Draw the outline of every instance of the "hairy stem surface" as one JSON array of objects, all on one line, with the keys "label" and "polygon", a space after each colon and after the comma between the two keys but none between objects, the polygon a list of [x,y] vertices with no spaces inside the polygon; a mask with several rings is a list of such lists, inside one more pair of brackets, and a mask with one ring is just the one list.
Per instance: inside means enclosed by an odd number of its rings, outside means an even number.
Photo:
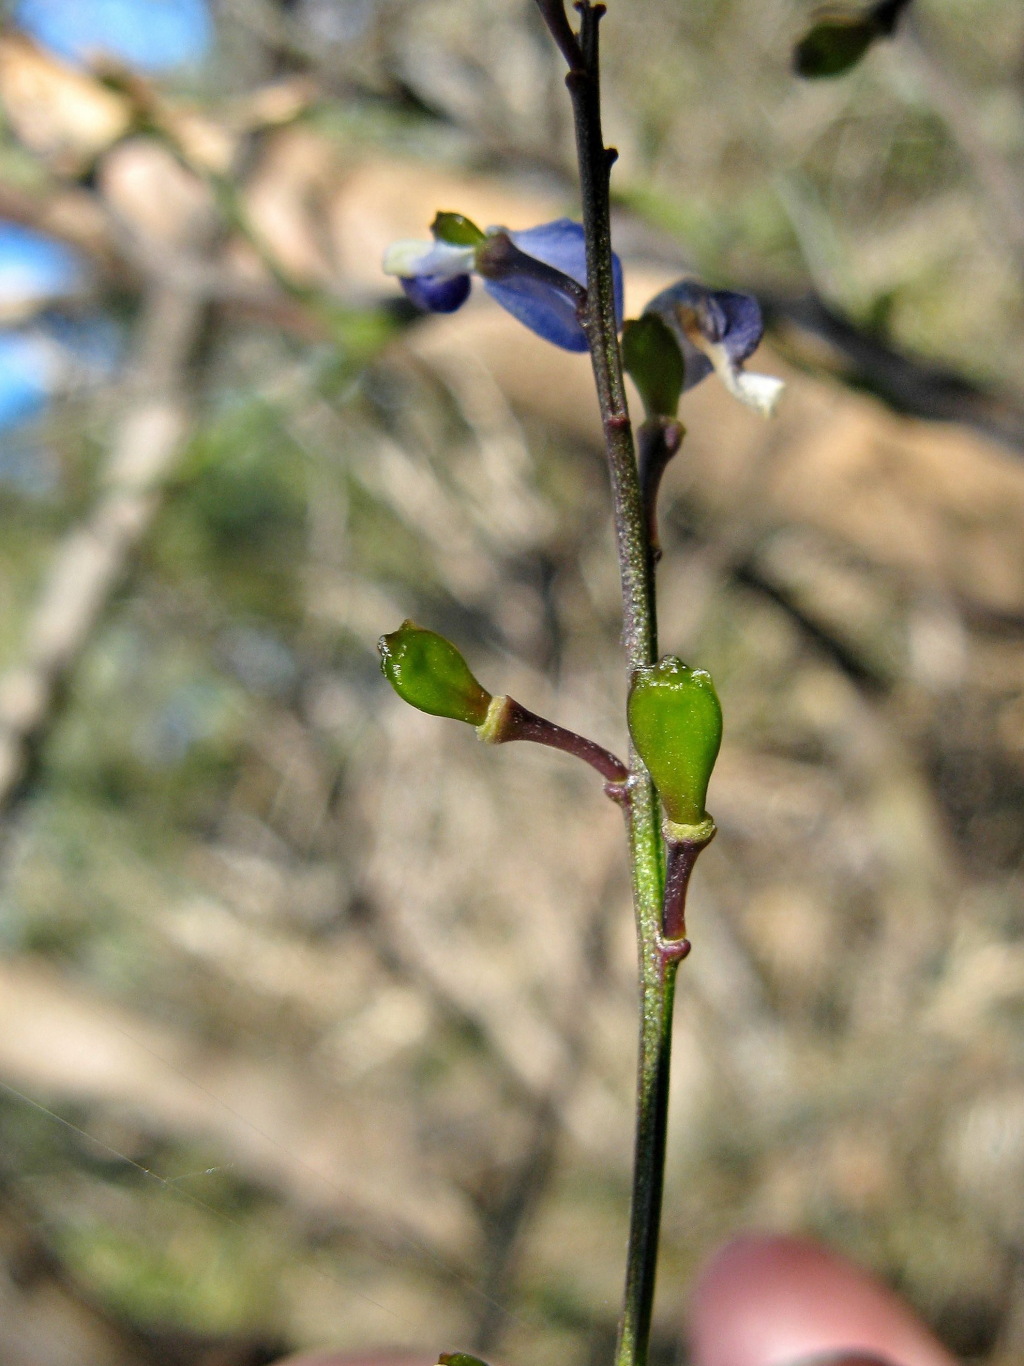
[{"label": "hairy stem surface", "polygon": [[[623,635],[629,678],[638,667],[653,663],[657,650],[652,554],[625,391],[615,312],[610,222],[609,175],[616,153],[604,146],[601,126],[598,33],[604,6],[579,0],[580,29],[572,41],[566,36],[564,5],[553,0],[538,0],[543,15],[570,67],[566,79],[572,102],[580,176],[587,255],[587,301],[582,320],[588,338],[609,463],[623,604]],[[633,1188],[623,1312],[616,1351],[616,1366],[646,1366],[655,1282],[664,1170],[672,1012],[676,968],[686,949],[662,939],[663,860],[656,794],[647,771],[635,751],[631,750],[627,819],[639,953],[641,1007]]]}]

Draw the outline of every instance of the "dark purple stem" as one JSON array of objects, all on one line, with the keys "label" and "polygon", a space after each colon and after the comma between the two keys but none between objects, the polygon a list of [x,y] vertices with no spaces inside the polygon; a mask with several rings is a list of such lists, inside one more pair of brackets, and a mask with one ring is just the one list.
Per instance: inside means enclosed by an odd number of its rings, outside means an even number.
[{"label": "dark purple stem", "polygon": [[566,16],[564,0],[536,0],[544,20],[567,64],[571,68],[581,66],[584,61],[577,37]]},{"label": "dark purple stem", "polygon": [[667,465],[680,448],[686,429],[675,419],[664,417],[654,417],[646,420],[638,429],[638,466],[652,565],[657,564],[661,554],[657,515],[657,501],[661,480]]},{"label": "dark purple stem", "polygon": [[629,771],[626,765],[613,753],[592,741],[531,712],[509,696],[504,702],[499,724],[495,728],[494,742],[503,743],[518,740],[533,741],[565,752],[583,760],[597,770],[609,784],[622,784],[629,778]]},{"label": "dark purple stem", "polygon": [[665,894],[662,919],[662,933],[667,942],[684,940],[686,935],[685,911],[687,894],[693,867],[706,842],[682,841],[668,843]]}]

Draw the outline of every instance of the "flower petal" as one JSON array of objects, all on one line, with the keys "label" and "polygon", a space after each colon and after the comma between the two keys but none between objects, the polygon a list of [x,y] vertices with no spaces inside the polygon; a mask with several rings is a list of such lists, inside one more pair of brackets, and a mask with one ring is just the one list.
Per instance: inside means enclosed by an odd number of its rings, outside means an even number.
[{"label": "flower petal", "polygon": [[399,282],[406,295],[418,308],[435,313],[452,313],[462,306],[468,297],[471,289],[471,278],[467,273],[450,277],[424,276],[400,277]]},{"label": "flower petal", "polygon": [[785,386],[784,381],[776,377],[745,371],[734,365],[723,354],[722,363],[714,365],[716,370],[729,392],[747,406],[753,408],[766,416],[770,416]]},{"label": "flower petal", "polygon": [[508,232],[508,236],[519,250],[568,275],[582,285],[586,286],[586,259],[584,230],[582,225],[568,218],[563,218],[529,229]]},{"label": "flower petal", "polygon": [[729,391],[741,401],[766,415],[771,412],[784,384],[774,377],[745,373],[741,366],[755,351],[763,335],[763,321],[758,303],[753,296],[733,291],[709,289],[694,278],[684,278],[651,299],[644,311],[661,317],[673,331],[684,353],[686,371],[684,388],[689,390],[715,369]]},{"label": "flower petal", "polygon": [[486,292],[519,321],[547,341],[569,351],[582,352],[587,350],[587,338],[578,320],[575,300],[547,283],[525,277],[511,277],[500,281],[485,279],[484,286]]},{"label": "flower petal", "polygon": [[469,246],[461,246],[440,240],[425,241],[404,239],[393,243],[386,250],[382,266],[384,273],[404,278],[421,277],[432,277],[439,280],[446,280],[470,273],[474,264],[474,249]]},{"label": "flower petal", "polygon": [[736,364],[741,364],[751,356],[757,348],[763,336],[764,326],[759,304],[752,295],[725,290],[713,292],[712,296],[718,305],[726,324],[722,337],[731,358]]},{"label": "flower petal", "polygon": [[[579,284],[587,285],[585,233],[583,225],[565,217],[535,228],[509,233],[510,238],[519,249],[576,280]],[[617,328],[621,330],[623,315],[623,274],[620,258],[612,253]]]},{"label": "flower petal", "polygon": [[711,366],[695,364],[695,374],[691,374],[691,360],[696,361],[707,344],[723,344],[734,364],[741,364],[757,349],[763,334],[763,323],[759,306],[753,296],[732,291],[709,289],[694,278],[684,278],[664,290],[648,303],[644,311],[661,316],[684,346],[687,365],[687,389],[710,372]]},{"label": "flower petal", "polygon": [[[572,297],[547,284],[524,277],[511,276],[500,280],[485,280],[485,290],[503,307],[525,325],[546,340],[564,349],[580,352],[587,350],[587,340],[578,320],[576,302]],[[525,254],[566,275],[585,287],[587,282],[585,236],[582,225],[566,217],[538,227],[507,233],[513,245]],[[613,267],[617,326],[621,329],[623,310],[622,268],[618,257],[613,254]]]}]

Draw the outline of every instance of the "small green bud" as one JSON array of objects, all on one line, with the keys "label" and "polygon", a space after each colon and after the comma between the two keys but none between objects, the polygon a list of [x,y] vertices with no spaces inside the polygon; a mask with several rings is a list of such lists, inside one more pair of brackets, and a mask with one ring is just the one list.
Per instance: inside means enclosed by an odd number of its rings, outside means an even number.
[{"label": "small green bud", "polygon": [[794,67],[798,75],[807,78],[828,78],[843,75],[857,64],[872,44],[885,31],[876,19],[873,8],[851,11],[824,11],[796,46],[794,53]]},{"label": "small green bud", "polygon": [[485,241],[485,234],[474,222],[465,216],[455,212],[442,211],[437,213],[431,226],[431,232],[436,239],[453,245],[476,247]]},{"label": "small green bud", "polygon": [[634,673],[628,706],[629,728],[635,745],[657,788],[670,821],[680,826],[698,826],[708,820],[705,805],[708,783],[720,747],[722,732],[722,710],[709,672],[690,668],[674,656],[666,656],[654,665],[641,668]]},{"label": "small green bud", "polygon": [[662,319],[651,312],[624,324],[622,340],[624,366],[640,392],[648,418],[661,417],[674,418],[677,412],[684,381],[684,359],[676,338]]},{"label": "small green bud", "polygon": [[491,698],[471,673],[463,657],[453,644],[443,637],[406,620],[398,630],[380,638],[378,645],[383,673],[397,693],[407,702],[424,712],[454,719],[478,726],[486,719]]}]

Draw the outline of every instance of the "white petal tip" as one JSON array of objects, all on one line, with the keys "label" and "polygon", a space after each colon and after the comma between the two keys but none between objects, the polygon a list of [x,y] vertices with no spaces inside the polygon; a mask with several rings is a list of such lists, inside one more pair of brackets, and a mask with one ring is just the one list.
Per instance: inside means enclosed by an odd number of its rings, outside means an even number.
[{"label": "white petal tip", "polygon": [[711,361],[717,374],[729,392],[741,402],[761,413],[766,417],[771,415],[784,387],[784,381],[776,377],[755,373],[749,373],[738,366],[722,343],[709,343],[705,342],[702,349]]},{"label": "white petal tip", "polygon": [[403,239],[391,244],[385,252],[382,265],[385,274],[406,278],[424,275],[444,279],[471,272],[474,264],[474,249],[441,241],[426,241],[410,239]]},{"label": "white petal tip", "polygon": [[409,277],[418,273],[417,268],[419,264],[429,252],[432,244],[415,240],[401,240],[388,245],[383,258],[382,267],[385,274],[401,277]]},{"label": "white petal tip", "polygon": [[735,385],[732,390],[743,403],[759,412],[766,417],[771,416],[785,386],[784,382],[776,377],[740,371],[735,375]]}]

